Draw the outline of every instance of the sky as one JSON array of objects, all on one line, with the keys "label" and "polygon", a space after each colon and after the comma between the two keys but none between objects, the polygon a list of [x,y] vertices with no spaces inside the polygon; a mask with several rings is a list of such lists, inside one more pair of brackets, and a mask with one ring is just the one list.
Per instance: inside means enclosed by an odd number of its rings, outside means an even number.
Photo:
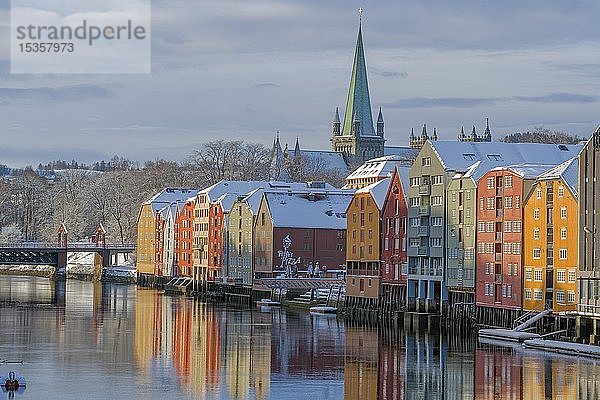
[{"label": "sky", "polygon": [[[425,122],[431,131],[435,126],[441,140],[454,140],[461,127],[483,131],[488,116],[494,138],[540,126],[588,137],[600,122],[600,31],[597,24],[600,7],[599,1],[508,0],[504,1],[382,1],[170,0],[152,0],[152,70],[151,74],[23,75],[10,74],[8,41],[0,39],[0,163],[16,167],[57,159],[90,162],[118,155],[141,161],[160,159],[182,160],[205,141],[237,139],[270,145],[277,130],[283,142],[292,145],[298,135],[303,149],[329,149],[334,110],[345,106],[357,34],[359,6],[363,9],[363,36],[373,112],[383,107],[387,145],[406,145],[411,127],[418,133]],[[7,37],[10,20],[6,2],[0,2],[0,38]]]}]

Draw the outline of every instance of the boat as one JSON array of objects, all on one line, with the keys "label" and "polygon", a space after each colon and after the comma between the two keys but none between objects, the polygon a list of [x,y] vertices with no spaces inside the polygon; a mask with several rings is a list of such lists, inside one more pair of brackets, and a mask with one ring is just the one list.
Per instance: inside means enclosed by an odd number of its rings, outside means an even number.
[{"label": "boat", "polygon": [[277,307],[281,305],[281,303],[270,299],[262,299],[256,302],[256,304],[257,306],[262,307]]},{"label": "boat", "polygon": [[336,307],[324,306],[314,306],[309,308],[309,312],[312,314],[335,314],[337,313],[337,309]]},{"label": "boat", "polygon": [[17,376],[14,371],[10,371],[6,376],[0,376],[0,382],[3,392],[14,392],[16,391],[21,393],[25,390],[26,386],[26,382],[25,378],[21,376]]}]

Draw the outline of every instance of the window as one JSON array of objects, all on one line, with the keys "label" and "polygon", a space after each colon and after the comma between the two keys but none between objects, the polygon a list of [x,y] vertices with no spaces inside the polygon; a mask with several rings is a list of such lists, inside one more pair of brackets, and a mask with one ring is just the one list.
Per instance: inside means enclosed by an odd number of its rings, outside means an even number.
[{"label": "window", "polygon": [[534,271],[534,281],[537,282],[542,282],[543,272],[541,268],[536,268]]},{"label": "window", "polygon": [[556,271],[556,281],[559,283],[565,283],[566,279],[566,270],[562,269],[560,269]]},{"label": "window", "polygon": [[467,200],[471,200],[471,194],[470,190],[466,190],[465,193],[465,199]]},{"label": "window", "polygon": [[489,263],[485,263],[485,274],[488,275],[490,274],[490,270]]},{"label": "window", "polygon": [[567,211],[566,207],[561,207],[561,219],[566,219],[567,217]]},{"label": "window", "polygon": [[489,177],[487,180],[487,189],[493,189],[494,187],[494,179],[493,177]]},{"label": "window", "polygon": [[484,210],[484,207],[485,201],[484,197],[481,197],[480,200],[480,210]]},{"label": "window", "polygon": [[489,296],[490,294],[489,284],[487,282],[485,285],[485,296]]},{"label": "window", "polygon": [[439,185],[443,184],[443,176],[441,175],[435,175],[431,177],[432,185]]},{"label": "window", "polygon": [[412,247],[418,247],[420,244],[420,239],[416,238],[411,238],[409,241],[409,246]]},{"label": "window", "polygon": [[504,208],[512,208],[512,196],[506,196],[504,200]]},{"label": "window", "polygon": [[412,197],[409,199],[409,203],[411,207],[416,207],[420,206],[421,202],[420,201],[420,197]]},{"label": "window", "polygon": [[422,160],[422,166],[430,166],[431,164],[431,157],[424,157]]},{"label": "window", "polygon": [[525,268],[525,277],[526,281],[531,281],[532,279],[532,268]]},{"label": "window", "polygon": [[542,290],[540,289],[535,289],[534,292],[534,300],[542,300]]},{"label": "window", "polygon": [[558,196],[559,198],[563,198],[564,196],[564,188],[563,186],[559,186],[558,189]]},{"label": "window", "polygon": [[483,253],[485,252],[485,243],[483,242],[478,242],[478,253],[482,254]]},{"label": "window", "polygon": [[487,232],[494,232],[494,222],[492,221],[488,221],[486,225],[486,228]]},{"label": "window", "polygon": [[515,208],[519,208],[520,206],[520,196],[515,196]]},{"label": "window", "polygon": [[452,202],[456,202],[457,196],[456,191],[452,191],[451,197],[452,201]]},{"label": "window", "polygon": [[514,221],[513,224],[513,232],[517,233],[521,232],[521,221]]},{"label": "window", "polygon": [[420,218],[410,218],[410,223],[411,227],[416,227],[420,226]]},{"label": "window", "polygon": [[561,248],[559,251],[559,259],[562,260],[566,260],[567,258],[567,249]]},{"label": "window", "polygon": [[539,210],[540,209],[536,208],[534,210],[534,218],[535,220],[539,220]]},{"label": "window", "polygon": [[431,237],[430,240],[430,246],[433,247],[441,247],[441,238],[437,238]]},{"label": "window", "polygon": [[481,232],[485,232],[485,228],[486,226],[485,222],[480,221],[479,223],[478,221],[478,231]]},{"label": "window", "polygon": [[565,299],[565,295],[564,290],[557,290],[556,293],[556,302],[559,303],[564,303]]},{"label": "window", "polygon": [[536,259],[540,259],[541,257],[541,250],[540,248],[537,248],[533,249],[533,258]]},{"label": "window", "polygon": [[511,248],[511,243],[504,243],[504,254],[511,254],[512,246]]},{"label": "window", "polygon": [[431,217],[430,221],[432,226],[442,226],[443,218],[441,217]]},{"label": "window", "polygon": [[471,213],[470,208],[466,208],[465,213],[465,217],[467,218],[471,218]]},{"label": "window", "polygon": [[487,209],[489,210],[494,209],[494,199],[493,197],[489,197],[488,199],[487,197]]},{"label": "window", "polygon": [[575,283],[576,281],[576,270],[572,269],[570,269],[568,273],[568,282],[571,283]]},{"label": "window", "polygon": [[503,284],[502,287],[502,297],[506,298],[507,296],[507,289],[506,284]]},{"label": "window", "polygon": [[514,263],[516,264],[513,264],[513,274],[515,277],[518,276],[518,264]]},{"label": "window", "polygon": [[535,240],[539,240],[540,238],[540,229],[538,228],[534,228],[533,235],[533,236]]},{"label": "window", "polygon": [[505,180],[504,185],[507,189],[508,188],[512,187],[512,176],[505,176]]},{"label": "window", "polygon": [[486,253],[492,254],[493,252],[494,254],[494,244],[492,243],[486,243]]},{"label": "window", "polygon": [[567,292],[568,294],[568,302],[570,303],[574,303],[575,301],[575,292],[573,291],[569,291]]},{"label": "window", "polygon": [[420,184],[420,177],[414,177],[410,178],[410,186],[419,186]]},{"label": "window", "polygon": [[512,246],[512,254],[518,255],[521,254],[521,244],[519,243],[513,243]]},{"label": "window", "polygon": [[433,206],[440,206],[443,204],[443,200],[442,196],[432,196],[431,201]]},{"label": "window", "polygon": [[531,300],[532,298],[532,290],[528,288],[526,288],[525,291],[525,299],[527,300]]},{"label": "window", "polygon": [[511,276],[512,274],[512,263],[508,263],[507,267],[508,269],[508,275]]},{"label": "window", "polygon": [[562,229],[561,227],[561,239],[566,240],[567,238],[567,230],[564,226]]},{"label": "window", "polygon": [[507,285],[507,297],[512,298],[512,285]]},{"label": "window", "polygon": [[511,232],[512,230],[512,222],[510,221],[505,221],[504,224],[504,232]]}]

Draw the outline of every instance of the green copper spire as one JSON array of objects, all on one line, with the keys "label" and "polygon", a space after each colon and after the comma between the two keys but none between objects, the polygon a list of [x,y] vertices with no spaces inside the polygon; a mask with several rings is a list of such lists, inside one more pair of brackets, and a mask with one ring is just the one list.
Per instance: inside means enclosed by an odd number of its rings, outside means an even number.
[{"label": "green copper spire", "polygon": [[362,36],[362,23],[359,21],[359,29],[349,89],[343,126],[342,135],[351,135],[353,122],[356,115],[356,120],[360,121],[360,128],[357,136],[376,136],[373,125],[367,75]]}]

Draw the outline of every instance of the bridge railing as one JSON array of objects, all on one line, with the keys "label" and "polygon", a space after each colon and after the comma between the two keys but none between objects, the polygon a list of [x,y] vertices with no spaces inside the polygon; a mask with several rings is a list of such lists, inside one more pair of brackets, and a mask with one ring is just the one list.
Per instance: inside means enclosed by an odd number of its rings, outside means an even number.
[{"label": "bridge railing", "polygon": [[[107,243],[106,246],[96,245],[95,243],[87,242],[69,242],[66,247],[68,249],[89,249],[96,248],[100,249],[104,248],[111,249],[135,249],[136,245],[135,243],[127,243],[123,244],[119,243]],[[65,248],[65,246],[60,246],[55,243],[49,242],[7,242],[3,243],[0,243],[0,248],[7,249],[24,248],[29,249],[33,248],[37,249],[46,248],[52,248],[54,249]]]}]

